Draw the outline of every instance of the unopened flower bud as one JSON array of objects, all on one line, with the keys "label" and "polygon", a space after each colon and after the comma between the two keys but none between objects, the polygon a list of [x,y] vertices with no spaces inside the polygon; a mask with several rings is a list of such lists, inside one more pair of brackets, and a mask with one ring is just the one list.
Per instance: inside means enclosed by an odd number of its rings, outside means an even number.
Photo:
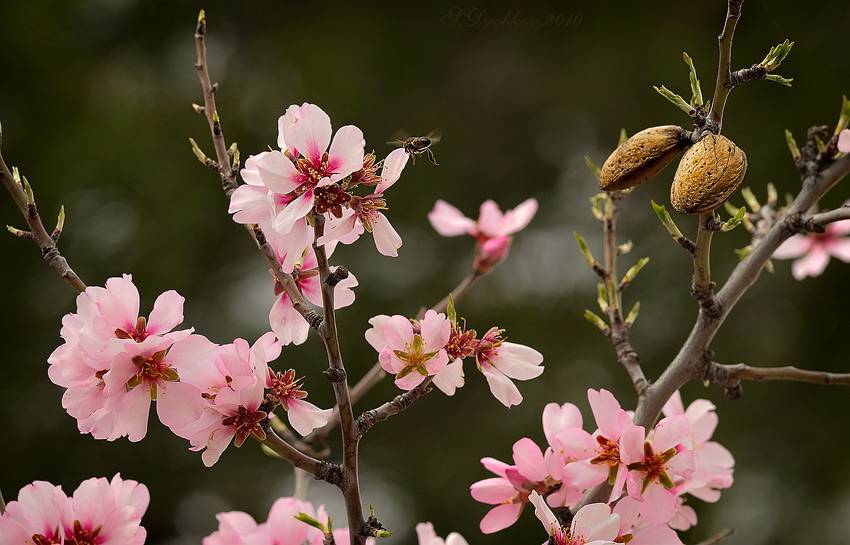
[{"label": "unopened flower bud", "polygon": [[599,179],[601,189],[608,191],[627,189],[643,183],[655,176],[672,161],[688,144],[687,133],[682,127],[672,125],[647,128],[635,134],[619,146],[608,158],[602,167]]},{"label": "unopened flower bud", "polygon": [[677,211],[690,214],[708,212],[720,206],[737,190],[743,180],[747,166],[746,154],[725,136],[709,134],[685,153],[677,169],[671,189],[671,203]]},{"label": "unopened flower bud", "polygon": [[475,260],[475,269],[482,273],[488,272],[494,267],[503,261],[508,255],[512,242],[512,238],[508,236],[499,236],[488,239],[479,245]]}]

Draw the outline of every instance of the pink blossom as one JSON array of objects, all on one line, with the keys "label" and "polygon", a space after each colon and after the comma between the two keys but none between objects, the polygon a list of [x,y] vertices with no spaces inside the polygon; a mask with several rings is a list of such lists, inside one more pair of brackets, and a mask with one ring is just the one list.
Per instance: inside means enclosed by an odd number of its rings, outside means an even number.
[{"label": "pink blossom", "polygon": [[838,146],[838,151],[846,153],[850,153],[850,129],[844,129],[839,133]]},{"label": "pink blossom", "polygon": [[435,230],[441,235],[450,237],[466,234],[475,237],[477,250],[475,264],[478,271],[486,272],[505,259],[509,251],[513,235],[526,227],[536,213],[538,206],[536,199],[527,199],[514,208],[503,213],[495,202],[491,200],[486,201],[481,205],[478,220],[473,220],[465,216],[455,207],[442,200],[438,200],[428,217]]},{"label": "pink blossom", "polygon": [[630,496],[642,501],[640,514],[648,524],[665,524],[674,517],[677,507],[677,500],[674,488],[692,474],[694,466],[690,426],[686,416],[670,416],[661,420],[647,439],[643,427],[634,427],[625,432],[621,440],[621,460],[628,468],[627,490]]},{"label": "pink blossom", "polygon": [[82,482],[70,498],[63,493],[61,488],[42,481],[33,482],[20,491],[17,501],[10,502],[0,519],[0,542],[4,545],[57,545],[61,544],[142,545],[146,538],[146,530],[139,525],[149,503],[149,494],[146,487],[134,481],[121,479],[119,474],[110,481],[104,478],[95,478]]},{"label": "pink blossom", "polygon": [[[108,279],[104,287],[89,287],[77,297],[77,312],[65,316],[60,333],[65,342],[52,353],[48,360],[50,366],[48,374],[52,382],[67,389],[63,397],[63,406],[70,415],[77,419],[81,433],[91,433],[95,438],[113,440],[126,435],[135,442],[144,437],[147,425],[147,410],[158,386],[177,379],[171,365],[161,360],[172,344],[188,337],[193,330],[172,331],[183,319],[183,297],[173,291],[164,292],[156,300],[149,319],[139,315],[139,294],[130,275]],[[158,352],[157,361],[153,358]]]},{"label": "pink blossom", "polygon": [[620,524],[619,515],[612,513],[608,505],[600,503],[589,504],[578,510],[573,518],[569,528],[563,527],[542,497],[536,491],[531,493],[529,500],[534,506],[535,514],[542,524],[550,537],[548,543],[555,545],[617,545],[613,542],[618,536]]},{"label": "pink blossom", "polygon": [[794,259],[792,266],[792,273],[795,279],[801,280],[809,276],[813,277],[821,275],[828,264],[830,257],[836,258],[844,262],[850,262],[850,237],[846,236],[850,233],[850,220],[842,220],[827,225],[824,233],[797,234],[791,237],[782,244],[772,256],[778,259]]},{"label": "pink blossom", "polygon": [[315,429],[325,426],[333,413],[333,409],[321,409],[309,402],[304,401],[308,394],[302,388],[302,379],[297,379],[294,370],[290,369],[282,373],[269,370],[266,385],[268,389],[267,397],[280,404],[287,413],[288,419],[292,428],[301,435],[306,436]]},{"label": "pink blossom", "polygon": [[734,458],[728,450],[718,443],[710,440],[718,424],[718,419],[714,404],[707,400],[697,399],[685,409],[680,395],[677,391],[664,407],[664,414],[668,416],[684,415],[690,423],[694,460],[694,472],[676,489],[679,494],[687,493],[707,502],[716,502],[720,497],[720,490],[731,487],[733,483]]},{"label": "pink blossom", "polygon": [[527,346],[509,342],[503,340],[504,330],[494,327],[484,334],[477,346],[475,355],[477,367],[484,375],[494,397],[507,407],[518,405],[524,399],[512,380],[529,380],[540,376],[545,369],[541,366],[543,358],[541,353]]},{"label": "pink blossom", "polygon": [[494,506],[480,522],[480,530],[486,534],[498,532],[514,524],[518,519],[531,494],[536,491],[545,494],[552,491],[557,483],[549,477],[543,453],[538,445],[528,438],[522,438],[513,445],[513,466],[491,458],[485,458],[481,460],[483,466],[497,476],[476,482],[470,486],[471,495],[477,501]]},{"label": "pink blossom", "polygon": [[[267,333],[251,346],[244,339],[237,339],[231,344],[215,349],[200,342],[190,348],[205,356],[198,359],[199,364],[186,369],[181,377],[181,381],[170,386],[174,394],[160,400],[160,418],[175,434],[190,441],[192,451],[205,450],[201,458],[207,467],[215,464],[223,452],[233,440],[239,447],[250,435],[264,441],[265,432],[260,424],[269,416],[260,406],[264,398],[264,389],[268,376],[268,361],[276,359],[280,353],[280,345],[271,333]],[[214,365],[204,363],[211,349],[213,351]]]},{"label": "pink blossom", "polygon": [[[563,434],[570,434],[576,429],[581,430],[583,419],[579,409],[569,402],[562,405],[551,403],[545,406],[542,419],[544,434],[549,445],[544,455],[548,472],[553,479],[563,481],[563,469],[568,463],[577,461],[576,453],[569,451],[559,437]],[[582,490],[577,488],[568,482],[563,482],[558,490],[547,497],[547,502],[552,506],[568,506],[577,502],[582,496]]]},{"label": "pink blossom", "polygon": [[314,104],[291,105],[278,121],[278,143],[280,151],[265,152],[250,159],[242,173],[246,183],[235,191],[231,197],[230,210],[237,223],[263,223],[270,214],[272,228],[279,233],[288,233],[313,210],[315,204],[318,208],[327,205],[340,195],[340,188],[334,184],[362,168],[365,142],[362,131],[351,124],[339,128],[331,141],[331,120],[323,110]]},{"label": "pink blossom", "polygon": [[430,523],[421,523],[417,524],[416,529],[418,540],[418,545],[468,545],[467,541],[459,534],[455,532],[450,533],[445,539],[445,540],[436,535],[433,525]]},{"label": "pink blossom", "polygon": [[618,541],[638,545],[682,545],[682,541],[674,530],[665,524],[648,524],[640,515],[642,505],[639,500],[626,496],[619,500],[612,511],[620,517],[620,527]]},{"label": "pink blossom", "polygon": [[[275,282],[275,292],[276,298],[269,314],[270,327],[282,345],[294,344],[298,345],[304,343],[308,337],[310,326],[300,313],[293,307],[291,299],[279,283]],[[299,290],[308,301],[318,306],[322,305],[321,285],[316,257],[312,248],[308,248],[300,263],[295,266],[293,275]],[[358,280],[353,274],[349,273],[348,277],[337,283],[334,289],[334,305],[337,310],[352,305],[356,296],[352,289],[358,285]],[[331,271],[335,271],[337,267],[331,267]]]},{"label": "pink blossom", "polygon": [[445,314],[430,309],[418,324],[418,332],[414,328],[414,324],[402,315],[389,316],[381,315],[373,317],[369,322],[372,326],[365,334],[366,340],[379,354],[379,361],[384,370],[395,375],[395,382],[401,389],[410,390],[419,385],[426,377],[438,375],[446,369],[448,358],[445,348],[450,338],[452,326]]},{"label": "pink blossom", "polygon": [[384,256],[396,257],[402,244],[401,238],[381,211],[388,207],[383,196],[384,192],[397,182],[410,156],[401,147],[392,151],[384,160],[382,164],[380,181],[372,194],[364,196],[353,196],[349,202],[350,210],[340,217],[331,219],[324,235],[318,239],[318,245],[338,241],[348,245],[365,232],[372,233],[377,250]]},{"label": "pink blossom", "polygon": [[607,480],[612,485],[611,500],[615,499],[621,495],[627,478],[627,465],[622,456],[622,437],[636,428],[631,417],[609,391],[588,389],[588,399],[599,430],[592,435],[577,427],[568,428],[557,435],[554,441],[556,448],[563,450],[568,461],[563,471],[563,480],[580,489],[588,489]]}]

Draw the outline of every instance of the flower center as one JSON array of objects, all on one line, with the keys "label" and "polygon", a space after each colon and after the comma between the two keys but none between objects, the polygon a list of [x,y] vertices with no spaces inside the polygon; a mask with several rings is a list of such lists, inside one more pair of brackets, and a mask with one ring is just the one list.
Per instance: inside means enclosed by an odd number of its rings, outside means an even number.
[{"label": "flower center", "polygon": [[85,529],[77,519],[75,522],[74,520],[73,530],[70,536],[66,537],[65,544],[68,545],[97,545],[101,541],[98,537],[102,529],[101,525],[93,529]]},{"label": "flower center", "polygon": [[330,185],[316,188],[314,193],[315,203],[314,205],[317,212],[321,214],[331,212],[336,218],[342,218],[342,207],[350,202],[352,198],[350,194],[344,191],[339,184],[332,184]]},{"label": "flower center", "polygon": [[487,331],[478,343],[476,349],[476,360],[479,366],[486,365],[491,365],[491,361],[498,355],[498,349],[504,341],[503,334],[504,330],[497,327],[493,327]]},{"label": "flower center", "polygon": [[178,381],[179,377],[177,371],[168,363],[164,361],[167,350],[162,350],[149,357],[138,355],[132,358],[133,363],[137,366],[138,370],[136,375],[128,381],[127,386],[128,390],[132,390],[135,387],[143,383],[147,383],[150,389],[152,399],[156,400],[157,396],[157,385],[159,381],[174,382]]},{"label": "flower center", "polygon": [[277,373],[270,370],[270,378],[267,396],[273,401],[277,403],[284,403],[288,400],[295,400],[307,398],[307,392],[300,389],[302,379],[296,379],[294,370],[290,369],[282,373]]},{"label": "flower center", "polygon": [[315,186],[318,182],[331,174],[328,170],[328,154],[324,153],[320,161],[315,163],[303,156],[298,158],[294,163],[297,170],[306,178],[305,182],[311,187]]},{"label": "flower center", "polygon": [[583,537],[579,536],[573,536],[568,529],[560,528],[555,530],[555,534],[551,536],[550,541],[551,545],[583,545],[586,543]]},{"label": "flower center", "polygon": [[455,325],[452,330],[449,342],[445,348],[450,360],[464,359],[471,356],[475,353],[478,343],[475,330],[465,330],[465,323],[463,326]]},{"label": "flower center", "polygon": [[261,424],[268,416],[267,412],[258,410],[254,411],[249,411],[245,406],[240,406],[238,410],[237,414],[226,417],[222,420],[222,425],[234,428],[236,434],[235,445],[239,448],[250,435],[261,441],[266,440],[266,434]]},{"label": "flower center", "polygon": [[667,468],[666,464],[678,453],[675,447],[669,449],[661,453],[655,453],[650,443],[645,441],[644,446],[644,460],[640,462],[627,465],[629,470],[635,470],[643,473],[643,482],[642,491],[645,491],[648,486],[653,482],[657,482],[668,489],[674,488],[675,484],[667,472]]},{"label": "flower center", "polygon": [[35,545],[57,545],[61,543],[61,539],[58,535],[58,529],[51,534],[47,535],[36,534],[31,537],[32,543]]},{"label": "flower center", "polygon": [[146,328],[146,317],[138,317],[135,328],[128,330],[116,329],[114,333],[117,338],[122,339],[131,339],[137,342],[142,342],[147,337]]},{"label": "flower center", "polygon": [[428,376],[429,374],[425,364],[437,354],[437,352],[425,352],[425,343],[420,334],[415,334],[413,342],[405,346],[405,350],[394,350],[395,355],[406,364],[396,375],[397,378],[402,378],[413,372],[417,372],[423,376]]}]

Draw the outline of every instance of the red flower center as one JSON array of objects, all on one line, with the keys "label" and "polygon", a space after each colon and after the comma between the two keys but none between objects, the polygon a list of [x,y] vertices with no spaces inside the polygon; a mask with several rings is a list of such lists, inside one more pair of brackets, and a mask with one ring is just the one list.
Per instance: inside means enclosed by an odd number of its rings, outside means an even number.
[{"label": "red flower center", "polygon": [[135,327],[132,329],[126,330],[120,329],[116,329],[114,333],[117,338],[122,339],[131,339],[137,342],[141,342],[147,338],[146,327],[146,317],[138,317]]},{"label": "red flower center", "polygon": [[250,435],[263,442],[266,438],[266,434],[261,424],[268,416],[267,412],[258,410],[254,411],[249,411],[245,406],[240,406],[238,410],[237,414],[226,417],[222,420],[222,425],[234,428],[236,434],[235,445],[239,448]]}]

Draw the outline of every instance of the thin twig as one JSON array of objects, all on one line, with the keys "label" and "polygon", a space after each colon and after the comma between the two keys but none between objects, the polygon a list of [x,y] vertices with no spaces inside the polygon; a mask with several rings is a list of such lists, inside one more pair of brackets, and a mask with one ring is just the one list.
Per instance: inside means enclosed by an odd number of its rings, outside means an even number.
[{"label": "thin twig", "polygon": [[433,388],[432,379],[428,378],[413,389],[396,396],[391,400],[374,409],[362,413],[357,419],[357,423],[361,436],[365,435],[375,424],[382,422],[404,411],[410,407],[419,399],[430,392]]},{"label": "thin twig", "polygon": [[456,302],[462,298],[466,294],[467,294],[479,279],[486,274],[474,269],[474,271],[467,276],[451,291],[451,295],[444,298],[430,309],[434,310],[439,313],[445,313],[447,308],[450,297]]},{"label": "thin twig", "polygon": [[732,88],[729,84],[731,80],[731,55],[733,38],[736,26],[741,14],[741,8],[744,0],[728,0],[727,7],[727,13],[723,29],[718,38],[719,59],[714,93],[709,114],[709,119],[719,133],[722,126],[725,105]]},{"label": "thin twig", "polygon": [[284,459],[288,461],[295,467],[303,470],[313,475],[318,479],[340,486],[342,482],[339,471],[332,468],[333,464],[318,460],[307,455],[298,450],[278,436],[271,427],[265,427],[266,439],[262,442],[269,448]]},{"label": "thin twig", "polygon": [[639,397],[643,396],[649,385],[641,366],[639,355],[632,345],[630,338],[630,324],[626,323],[623,316],[621,294],[623,290],[619,289],[617,269],[617,257],[618,253],[616,231],[619,212],[618,201],[622,198],[622,194],[618,192],[611,192],[604,211],[603,226],[604,278],[608,300],[607,312],[609,320],[608,336],[616,355],[617,359],[627,372]]},{"label": "thin twig", "polygon": [[841,385],[850,386],[850,373],[835,373],[823,371],[801,369],[793,366],[763,367],[749,365],[742,363],[725,365],[716,362],[712,362],[707,372],[706,379],[725,386],[733,386],[743,380],[756,381],[791,381],[822,385]]},{"label": "thin twig", "polygon": [[[239,165],[228,149],[215,99],[216,86],[211,83],[207,64],[205,40],[207,28],[204,11],[200,10],[195,35],[196,52],[197,56],[195,67],[204,97],[204,107],[195,109],[205,116],[209,126],[216,156],[216,167],[221,179],[221,184],[225,195],[229,198],[239,185],[236,177]],[[318,328],[322,320],[317,308],[305,300],[292,276],[282,270],[276,254],[258,225],[245,225],[246,229],[254,240],[272,272],[289,297],[294,307],[314,329]]]},{"label": "thin twig", "polygon": [[692,287],[692,293],[700,305],[702,311],[710,320],[719,317],[721,311],[714,293],[714,284],[711,279],[710,258],[711,244],[713,233],[712,225],[715,221],[714,212],[700,214],[698,221],[698,231],[693,260],[694,268]]},{"label": "thin twig", "polygon": [[[323,307],[323,319],[318,331],[326,349],[329,368],[327,373],[333,387],[339,414],[342,439],[343,457],[343,490],[352,545],[364,545],[366,537],[363,532],[364,520],[359,487],[358,460],[358,453],[360,434],[353,412],[348,384],[338,338],[334,306],[334,287],[328,282],[331,272],[324,245],[320,245],[314,241],[313,245],[318,265]],[[315,233],[315,241],[324,235],[325,216],[314,212],[311,217]]]},{"label": "thin twig", "polygon": [[850,206],[846,205],[835,209],[815,214],[803,220],[803,227],[809,231],[821,231],[829,224],[839,221],[850,220]]},{"label": "thin twig", "polygon": [[[30,184],[25,177],[20,178],[19,182],[6,163],[0,150],[0,178],[21,213],[29,228],[29,231],[18,231],[38,246],[45,262],[63,281],[78,292],[84,291],[87,286],[71,267],[58,249],[58,242],[64,220],[64,208],[60,215],[60,219],[55,230],[49,232],[43,225]],[[2,143],[2,131],[0,127],[0,143]]]},{"label": "thin twig", "polygon": [[734,533],[734,529],[730,528],[725,528],[714,535],[698,543],[697,545],[715,545],[724,539],[730,536]]}]

